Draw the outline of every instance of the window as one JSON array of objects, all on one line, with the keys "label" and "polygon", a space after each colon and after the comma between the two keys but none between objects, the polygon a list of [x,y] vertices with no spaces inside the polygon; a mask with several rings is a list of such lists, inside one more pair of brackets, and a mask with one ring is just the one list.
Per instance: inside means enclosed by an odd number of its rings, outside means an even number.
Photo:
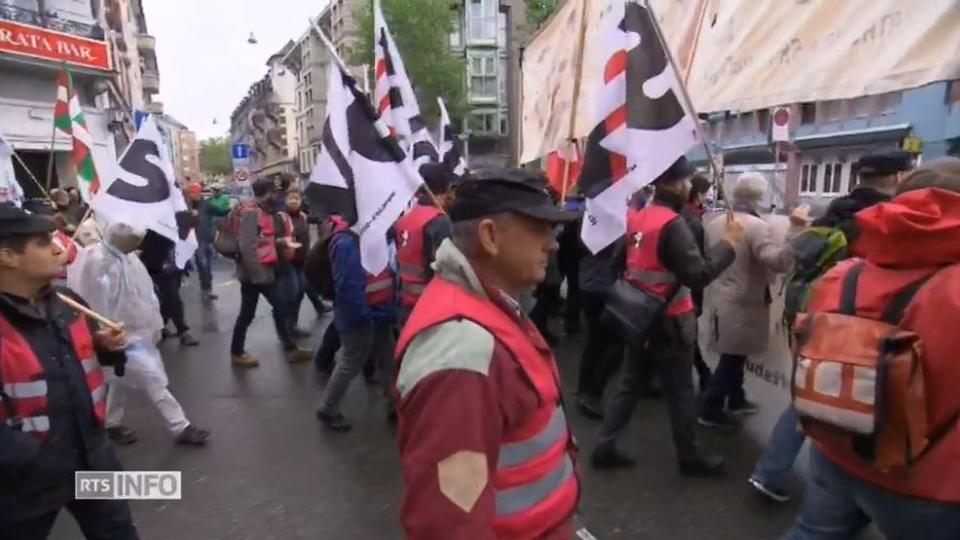
[{"label": "window", "polygon": [[508,103],[507,90],[507,68],[506,59],[502,57],[498,57],[498,79],[499,101],[502,105]]},{"label": "window", "polygon": [[761,133],[767,133],[771,128],[771,114],[769,109],[762,109],[757,111],[757,116],[759,129]]},{"label": "window", "polygon": [[859,178],[855,167],[852,163],[848,171],[848,191],[852,191],[859,183]]},{"label": "window", "polygon": [[886,114],[893,113],[902,100],[902,92],[890,92],[888,93],[879,95],[876,97],[878,104],[878,109],[881,113]]},{"label": "window", "polygon": [[468,117],[468,129],[473,133],[479,135],[504,135],[508,130],[508,119],[506,114],[502,114],[497,111],[473,111]]},{"label": "window", "polygon": [[510,132],[509,125],[509,118],[508,114],[503,110],[500,114],[500,135],[506,136]]},{"label": "window", "polygon": [[842,101],[838,100],[832,100],[821,102],[819,108],[822,116],[822,120],[827,122],[840,120],[842,115]]},{"label": "window", "polygon": [[819,164],[805,164],[801,166],[800,183],[800,195],[811,195],[816,193],[817,176],[819,168]]},{"label": "window", "polygon": [[496,64],[497,58],[494,52],[478,51],[472,51],[468,59],[469,92],[471,99],[490,100],[496,100],[499,92],[497,78],[497,73],[498,69]]},{"label": "window", "polygon": [[497,46],[504,49],[507,45],[507,17],[505,12],[498,12],[497,19],[497,26],[498,30],[497,35]]},{"label": "window", "polygon": [[870,97],[866,96],[855,98],[848,100],[847,104],[848,110],[848,116],[851,118],[864,118],[869,115],[870,101]]},{"label": "window", "polygon": [[816,121],[816,104],[812,102],[800,103],[800,121],[801,125],[805,125],[814,124]]},{"label": "window", "polygon": [[822,193],[825,195],[833,195],[840,194],[842,189],[842,174],[843,164],[838,162],[824,164],[824,171],[822,189]]},{"label": "window", "polygon": [[495,41],[497,37],[498,14],[499,4],[499,0],[469,0],[467,15],[468,37],[470,41]]}]

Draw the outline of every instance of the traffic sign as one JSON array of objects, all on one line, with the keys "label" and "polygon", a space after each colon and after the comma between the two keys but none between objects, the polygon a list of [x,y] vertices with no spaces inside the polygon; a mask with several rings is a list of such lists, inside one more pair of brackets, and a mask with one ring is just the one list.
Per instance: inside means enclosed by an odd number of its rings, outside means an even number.
[{"label": "traffic sign", "polygon": [[786,107],[778,107],[774,109],[772,116],[771,139],[774,142],[784,142],[790,140],[789,130],[790,116],[790,109]]},{"label": "traffic sign", "polygon": [[249,160],[249,145],[242,143],[236,143],[232,145],[232,157],[233,161],[244,161]]},{"label": "traffic sign", "polygon": [[249,172],[244,168],[237,168],[234,173],[234,179],[235,183],[240,184],[245,184],[249,179]]}]

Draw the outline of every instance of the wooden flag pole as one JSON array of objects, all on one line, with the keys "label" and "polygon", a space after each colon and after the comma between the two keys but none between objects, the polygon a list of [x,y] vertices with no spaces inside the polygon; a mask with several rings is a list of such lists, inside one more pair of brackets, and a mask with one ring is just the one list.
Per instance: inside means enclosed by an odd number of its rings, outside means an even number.
[{"label": "wooden flag pole", "polygon": [[[578,39],[578,52],[577,61],[574,74],[574,83],[571,107],[570,112],[570,120],[568,126],[568,138],[567,143],[574,146],[574,153],[577,149],[576,144],[575,129],[581,90],[581,83],[583,68],[584,48],[587,29],[588,11],[590,0],[582,0],[582,9],[581,22]],[[568,191],[570,170],[570,161],[566,161],[563,180],[561,198],[561,206],[565,205]]]},{"label": "wooden flag pole", "polygon": [[700,0],[700,8],[697,20],[695,32],[690,51],[686,60],[685,72],[683,80],[684,88],[688,84],[689,78],[692,72],[693,65],[696,55],[704,19],[707,11],[707,6],[710,0]]},{"label": "wooden flag pole", "polygon": [[[355,98],[364,105],[363,109],[374,125],[381,137],[393,142],[387,146],[393,156],[401,166],[406,156],[396,140],[391,136],[381,121],[378,113],[369,100],[368,96],[360,91],[355,84],[351,76],[346,83]],[[349,76],[349,71],[346,64],[338,55],[334,46],[313,18],[308,18],[310,26],[327,48],[330,54],[343,74]],[[424,181],[420,187],[429,195],[434,205],[441,213],[446,214],[442,204],[437,196]]]},{"label": "wooden flag pole", "polygon": [[102,325],[108,328],[119,332],[124,330],[123,324],[115,322],[94,311],[62,293],[57,293],[58,298],[73,309],[95,320]]},{"label": "wooden flag pole", "polygon": [[[696,114],[696,110],[688,93],[685,84],[680,83],[680,96],[686,109],[687,113],[693,116],[696,131],[710,164],[710,168],[713,173],[714,178],[717,178],[716,165],[704,131]],[[679,71],[671,50],[660,28],[650,3],[646,3],[646,8],[649,12],[652,24],[663,49],[666,57],[675,74],[679,75]],[[724,196],[724,202],[728,215],[732,215],[732,208],[728,199]],[[717,184],[718,193],[724,193],[722,178]]]}]

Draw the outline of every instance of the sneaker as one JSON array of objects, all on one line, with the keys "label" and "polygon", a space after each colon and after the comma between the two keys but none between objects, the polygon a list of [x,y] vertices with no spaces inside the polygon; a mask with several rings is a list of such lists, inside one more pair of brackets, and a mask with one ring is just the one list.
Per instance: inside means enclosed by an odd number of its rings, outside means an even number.
[{"label": "sneaker", "polygon": [[198,446],[206,445],[206,441],[210,434],[211,431],[195,427],[194,425],[190,424],[177,435],[174,440],[175,444],[181,445]]},{"label": "sneaker", "polygon": [[332,414],[317,410],[316,415],[318,420],[327,428],[333,431],[344,433],[352,430],[352,424],[347,420],[345,416],[340,413],[336,413]]},{"label": "sneaker", "polygon": [[591,463],[594,469],[603,470],[612,470],[633,467],[637,461],[634,458],[625,454],[618,450],[615,446],[609,447],[598,446],[594,451],[591,457]]},{"label": "sneaker", "polygon": [[232,363],[239,367],[255,367],[259,365],[259,361],[255,358],[248,355],[245,353],[238,356],[236,355],[232,356]]},{"label": "sneaker", "polygon": [[304,349],[297,348],[286,352],[287,359],[289,363],[297,363],[308,362],[312,360],[313,358],[311,351]]},{"label": "sneaker", "polygon": [[752,476],[748,478],[748,483],[761,494],[774,501],[780,503],[784,503],[789,501],[791,497],[785,490],[779,489],[771,485],[765,484],[755,477]]},{"label": "sneaker", "polygon": [[682,460],[678,463],[681,474],[689,476],[710,477],[715,477],[724,475],[725,471],[725,461],[723,457],[719,455],[705,455],[692,459],[686,460]]},{"label": "sneaker", "polygon": [[187,331],[182,333],[179,335],[181,346],[190,347],[195,347],[200,345],[199,341],[188,332],[190,331]]},{"label": "sneaker", "polygon": [[130,445],[137,442],[138,438],[136,432],[130,428],[123,425],[116,425],[118,426],[107,427],[106,430],[109,439],[113,442],[120,445]]},{"label": "sneaker", "polygon": [[728,414],[740,416],[752,415],[758,413],[760,409],[759,405],[744,398],[743,400],[736,403],[729,403],[726,410]]},{"label": "sneaker", "polygon": [[603,420],[604,410],[602,400],[601,398],[587,395],[577,395],[577,403],[582,414],[588,418],[599,420]]},{"label": "sneaker", "polygon": [[736,418],[722,411],[715,413],[704,413],[699,416],[698,422],[701,426],[724,429],[730,429],[739,428],[741,425],[740,421]]}]

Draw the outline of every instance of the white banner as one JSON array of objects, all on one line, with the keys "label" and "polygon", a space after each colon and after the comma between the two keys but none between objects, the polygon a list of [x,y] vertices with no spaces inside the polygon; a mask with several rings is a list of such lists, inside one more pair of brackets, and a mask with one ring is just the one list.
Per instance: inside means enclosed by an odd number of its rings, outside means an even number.
[{"label": "white banner", "polygon": [[22,205],[24,194],[22,188],[15,178],[13,162],[13,148],[4,138],[2,133],[0,133],[0,202],[11,202],[18,207]]},{"label": "white banner", "polygon": [[180,188],[176,183],[173,165],[165,143],[154,118],[151,114],[142,124],[136,136],[121,156],[117,167],[102,178],[100,190],[94,198],[92,206],[98,214],[110,221],[117,221],[152,230],[176,243],[176,265],[182,269],[197,250],[197,242],[189,211]]}]

